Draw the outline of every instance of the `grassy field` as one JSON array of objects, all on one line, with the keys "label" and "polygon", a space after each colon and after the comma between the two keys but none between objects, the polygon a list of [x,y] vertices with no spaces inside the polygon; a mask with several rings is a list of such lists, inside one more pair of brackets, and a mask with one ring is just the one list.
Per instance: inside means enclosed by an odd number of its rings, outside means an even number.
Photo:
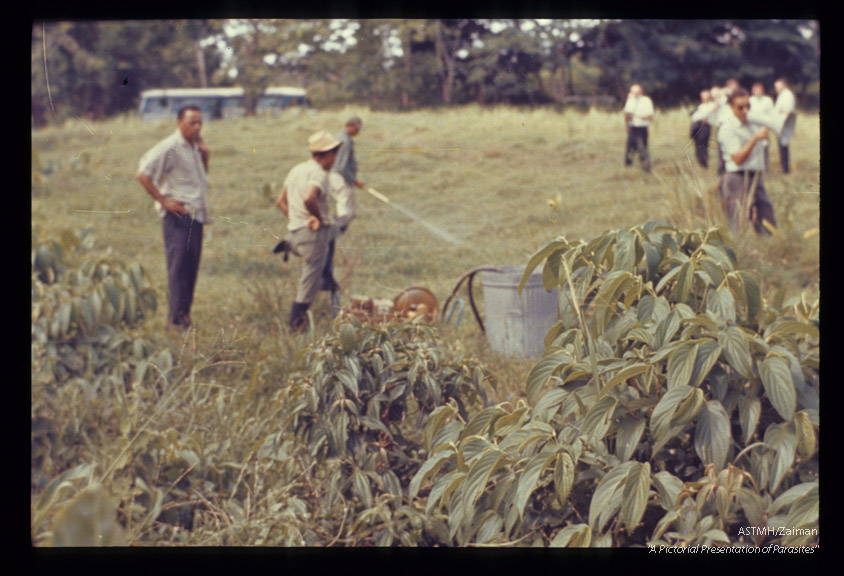
[{"label": "grassy field", "polygon": [[[349,306],[351,295],[392,298],[404,288],[423,285],[434,292],[442,305],[464,273],[481,265],[524,265],[535,250],[554,236],[588,240],[605,231],[662,219],[683,228],[707,227],[724,221],[711,191],[718,184],[713,165],[707,172],[696,165],[688,137],[688,114],[682,110],[660,111],[649,135],[653,172],[623,166],[624,128],[621,113],[473,108],[386,114],[351,107],[332,111],[290,111],[276,117],[207,122],[202,133],[211,150],[210,201],[215,223],[207,228],[192,317],[198,328],[185,336],[164,333],[167,294],[161,226],[151,200],[135,179],[138,160],[149,147],[176,129],[174,124],[147,124],[131,116],[93,124],[80,121],[32,132],[32,145],[47,180],[32,189],[32,227],[46,236],[91,227],[98,248],[108,248],[124,261],[137,261],[145,268],[158,295],[159,309],[153,318],[138,329],[142,334],[168,338],[181,355],[175,360],[194,367],[195,380],[221,387],[232,401],[256,368],[261,390],[279,386],[301,365],[302,352],[312,339],[333,329],[327,293],[321,293],[312,308],[316,325],[312,335],[290,336],[285,327],[299,274],[295,258],[286,264],[270,250],[285,233],[286,220],[273,204],[281,183],[292,166],[307,158],[306,138],[317,129],[340,130],[347,116],[361,115],[365,125],[355,144],[362,180],[398,204],[460,240],[449,244],[404,213],[359,190],[357,194],[358,217],[339,242],[335,262],[343,306]],[[764,178],[780,224],[776,235],[759,238],[745,227],[734,240],[740,267],[759,272],[763,297],[769,298],[780,288],[788,298],[805,292],[813,299],[819,292],[819,115],[802,114],[791,146],[792,174],[781,175],[776,150],[771,151],[771,170]],[[495,402],[522,396],[531,362],[493,353],[467,307],[459,326],[441,326],[442,338],[455,352],[477,357],[498,380]],[[158,417],[157,426],[179,430],[195,420],[190,406],[182,406]],[[115,458],[115,446],[86,447],[100,463]],[[225,429],[206,424],[203,433],[224,443]],[[254,394],[249,399],[261,413],[263,397]],[[482,305],[480,285],[475,294]]]},{"label": "grassy field", "polygon": [[[523,265],[535,249],[556,235],[587,239],[604,231],[660,219],[691,228],[721,222],[717,203],[708,193],[718,182],[712,166],[705,172],[693,160],[685,111],[660,112],[650,132],[653,173],[623,166],[624,129],[620,113],[472,108],[380,114],[354,108],[205,123],[204,136],[212,150],[210,203],[216,222],[208,227],[192,317],[199,326],[196,336],[199,350],[233,334],[244,339],[243,358],[252,363],[277,352],[274,343],[291,345],[283,331],[297,276],[297,262],[284,263],[270,251],[284,233],[285,217],[271,204],[288,170],[307,157],[305,140],[316,129],[339,130],[348,115],[361,115],[365,125],[355,145],[363,180],[382,194],[459,239],[459,244],[448,243],[403,213],[358,190],[358,218],[339,243],[336,263],[344,307],[352,294],[391,298],[407,287],[421,285],[433,290],[442,304],[463,274],[478,265]],[[173,130],[174,125],[146,124],[132,117],[99,124],[78,123],[32,132],[32,143],[43,164],[56,167],[44,191],[32,194],[32,226],[48,231],[92,227],[100,246],[111,246],[117,255],[140,262],[151,275],[161,303],[165,306],[166,282],[160,225],[148,196],[134,178],[138,160],[146,149]],[[792,147],[793,172],[781,175],[775,149],[766,183],[780,226],[780,237],[758,237],[744,230],[735,243],[743,265],[760,271],[764,294],[782,286],[788,295],[818,290],[819,116],[802,115]],[[474,320],[468,314],[452,334],[455,346],[463,346],[501,366],[512,363],[489,352]],[[318,333],[331,327],[327,293],[321,293],[313,307]],[[150,331],[163,330],[166,311],[147,324]]]}]

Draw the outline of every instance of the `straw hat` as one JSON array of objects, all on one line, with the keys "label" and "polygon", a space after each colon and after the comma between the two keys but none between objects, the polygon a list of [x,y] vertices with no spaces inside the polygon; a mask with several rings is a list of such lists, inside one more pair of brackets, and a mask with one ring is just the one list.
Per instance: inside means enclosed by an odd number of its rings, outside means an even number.
[{"label": "straw hat", "polygon": [[310,136],[308,141],[309,145],[309,150],[312,152],[326,152],[334,149],[340,146],[341,142],[335,138],[326,130],[321,130]]}]

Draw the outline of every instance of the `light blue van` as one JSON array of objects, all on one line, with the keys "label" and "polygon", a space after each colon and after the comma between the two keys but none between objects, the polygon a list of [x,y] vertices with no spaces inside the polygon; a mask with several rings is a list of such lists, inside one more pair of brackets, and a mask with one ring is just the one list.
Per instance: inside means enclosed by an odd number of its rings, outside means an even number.
[{"label": "light blue van", "polygon": [[[244,116],[244,89],[240,87],[184,88],[152,89],[142,92],[139,113],[145,121],[169,121],[175,119],[179,109],[187,105],[197,106],[203,112],[203,118],[210,120],[236,118]],[[259,98],[256,107],[256,114],[276,114],[279,110],[292,106],[308,107],[305,89],[286,87],[268,87]]]}]

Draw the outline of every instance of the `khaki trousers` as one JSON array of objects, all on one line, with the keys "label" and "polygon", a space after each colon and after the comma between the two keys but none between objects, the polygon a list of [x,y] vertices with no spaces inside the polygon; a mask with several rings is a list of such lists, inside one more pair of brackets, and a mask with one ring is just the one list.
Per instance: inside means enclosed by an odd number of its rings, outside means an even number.
[{"label": "khaki trousers", "polygon": [[322,275],[327,262],[329,242],[334,236],[334,228],[329,225],[323,225],[319,230],[313,231],[305,227],[289,232],[287,239],[294,251],[301,257],[302,265],[295,301],[304,304],[310,304],[314,299],[320,288],[322,281]]}]

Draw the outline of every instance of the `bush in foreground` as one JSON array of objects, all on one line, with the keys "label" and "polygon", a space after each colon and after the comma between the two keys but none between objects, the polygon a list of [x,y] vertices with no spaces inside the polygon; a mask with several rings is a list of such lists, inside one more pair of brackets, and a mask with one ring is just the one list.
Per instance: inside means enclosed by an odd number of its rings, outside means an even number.
[{"label": "bush in foreground", "polygon": [[526,400],[515,407],[491,406],[456,424],[453,406],[440,407],[427,422],[426,437],[438,439],[410,486],[411,499],[427,486],[426,514],[446,517],[453,545],[476,543],[566,546],[705,545],[757,545],[766,542],[790,547],[818,542],[818,307],[797,299],[775,306],[764,304],[755,276],[739,268],[722,229],[686,232],[653,222],[643,226],[607,233],[587,243],[555,238],[536,252],[528,264],[524,279],[542,262],[545,288],[560,287],[559,320],[545,337],[546,350],[526,379]]},{"label": "bush in foreground", "polygon": [[[207,545],[346,546],[502,546],[622,547],[651,545],[800,546],[818,543],[819,309],[802,298],[765,302],[755,274],[739,268],[724,230],[686,231],[655,222],[577,242],[555,237],[529,260],[524,278],[542,263],[545,288],[559,288],[558,320],[545,337],[545,351],[526,377],[524,398],[514,403],[489,404],[490,373],[474,360],[452,353],[433,327],[416,321],[372,326],[347,317],[304,351],[303,369],[278,381],[272,402],[257,391],[260,377],[274,378],[260,364],[243,369],[244,384],[197,377],[209,364],[176,373],[161,353],[133,355],[141,345],[120,330],[74,320],[49,332],[63,301],[96,293],[101,282],[53,300],[35,298],[45,280],[78,277],[78,273],[33,264],[33,304],[52,311],[33,333],[33,472],[53,476],[32,508],[36,543],[138,543]],[[92,345],[100,337],[104,346],[84,358],[116,350],[109,362],[86,363],[83,374],[61,372],[44,359],[46,347]],[[158,380],[168,380],[163,396],[137,386],[152,366]],[[77,447],[51,468],[56,447]],[[98,381],[85,403],[73,401]]]}]

